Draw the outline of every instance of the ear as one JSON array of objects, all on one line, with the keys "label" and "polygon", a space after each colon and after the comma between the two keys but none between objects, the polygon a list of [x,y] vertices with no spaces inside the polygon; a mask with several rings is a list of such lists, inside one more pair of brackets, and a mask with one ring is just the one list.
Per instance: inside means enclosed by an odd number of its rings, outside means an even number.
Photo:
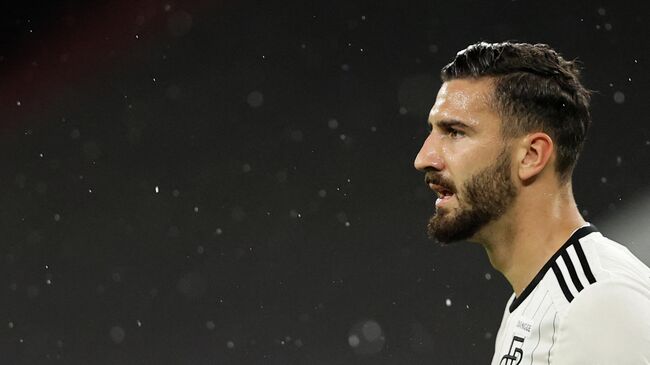
[{"label": "ear", "polygon": [[554,145],[552,140],[548,134],[541,132],[538,132],[527,135],[521,142],[521,153],[517,156],[519,161],[518,170],[518,175],[521,180],[526,181],[539,175],[549,163],[554,150]]}]

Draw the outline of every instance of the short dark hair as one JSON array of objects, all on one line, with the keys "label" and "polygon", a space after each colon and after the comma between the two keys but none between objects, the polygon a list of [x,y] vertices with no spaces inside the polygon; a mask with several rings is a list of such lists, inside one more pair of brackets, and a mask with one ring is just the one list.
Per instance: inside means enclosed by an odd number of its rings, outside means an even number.
[{"label": "short dark hair", "polygon": [[557,152],[557,162],[555,167],[561,181],[565,182],[569,180],[583,145],[591,120],[589,109],[590,93],[580,82],[580,66],[577,60],[566,61],[561,55],[546,44],[513,43],[509,42],[495,43],[478,42],[457,53],[453,61],[442,68],[441,77],[443,82],[459,78],[494,77],[494,92],[493,99],[495,107],[503,119],[502,131],[503,137],[515,137],[534,131],[543,131],[553,139]]}]

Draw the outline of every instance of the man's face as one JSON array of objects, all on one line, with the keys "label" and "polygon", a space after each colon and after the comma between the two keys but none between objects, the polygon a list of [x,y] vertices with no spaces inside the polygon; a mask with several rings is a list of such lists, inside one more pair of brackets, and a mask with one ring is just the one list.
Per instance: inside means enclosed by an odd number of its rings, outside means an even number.
[{"label": "man's face", "polygon": [[478,79],[458,79],[446,82],[442,85],[429,116],[431,131],[416,158],[414,164],[418,170],[425,172],[425,181],[438,195],[435,205],[436,213],[431,217],[427,227],[429,236],[443,243],[471,238],[488,223],[500,217],[510,206],[518,193],[511,177],[511,159],[509,150],[501,135],[501,119],[491,105],[489,98],[492,92],[492,84],[488,78]]}]

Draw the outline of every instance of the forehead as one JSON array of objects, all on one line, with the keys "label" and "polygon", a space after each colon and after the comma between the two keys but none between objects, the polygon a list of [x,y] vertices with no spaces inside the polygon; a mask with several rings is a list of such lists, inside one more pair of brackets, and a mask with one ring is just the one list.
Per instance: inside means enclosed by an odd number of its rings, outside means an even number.
[{"label": "forehead", "polygon": [[491,98],[493,91],[493,84],[491,79],[487,78],[474,79],[468,78],[466,79],[455,79],[443,83],[437,95],[435,103],[431,110],[429,120],[433,122],[440,120],[457,120],[465,122],[469,124],[475,124],[487,119],[499,119],[491,103]]}]

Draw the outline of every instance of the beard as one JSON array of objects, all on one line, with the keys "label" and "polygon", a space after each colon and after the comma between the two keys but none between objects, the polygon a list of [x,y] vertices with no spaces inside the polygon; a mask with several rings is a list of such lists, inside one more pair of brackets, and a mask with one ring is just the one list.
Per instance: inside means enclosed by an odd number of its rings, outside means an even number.
[{"label": "beard", "polygon": [[[490,222],[497,219],[503,215],[511,205],[517,195],[517,190],[511,178],[511,158],[504,149],[498,157],[494,164],[476,173],[465,182],[460,190],[464,197],[459,200],[458,190],[453,189],[459,206],[455,208],[437,208],[435,215],[430,218],[427,227],[427,233],[429,237],[443,244],[468,239],[475,235],[480,229]],[[427,178],[440,182],[442,186],[453,187],[453,183],[446,183],[440,176],[433,175]]]}]

